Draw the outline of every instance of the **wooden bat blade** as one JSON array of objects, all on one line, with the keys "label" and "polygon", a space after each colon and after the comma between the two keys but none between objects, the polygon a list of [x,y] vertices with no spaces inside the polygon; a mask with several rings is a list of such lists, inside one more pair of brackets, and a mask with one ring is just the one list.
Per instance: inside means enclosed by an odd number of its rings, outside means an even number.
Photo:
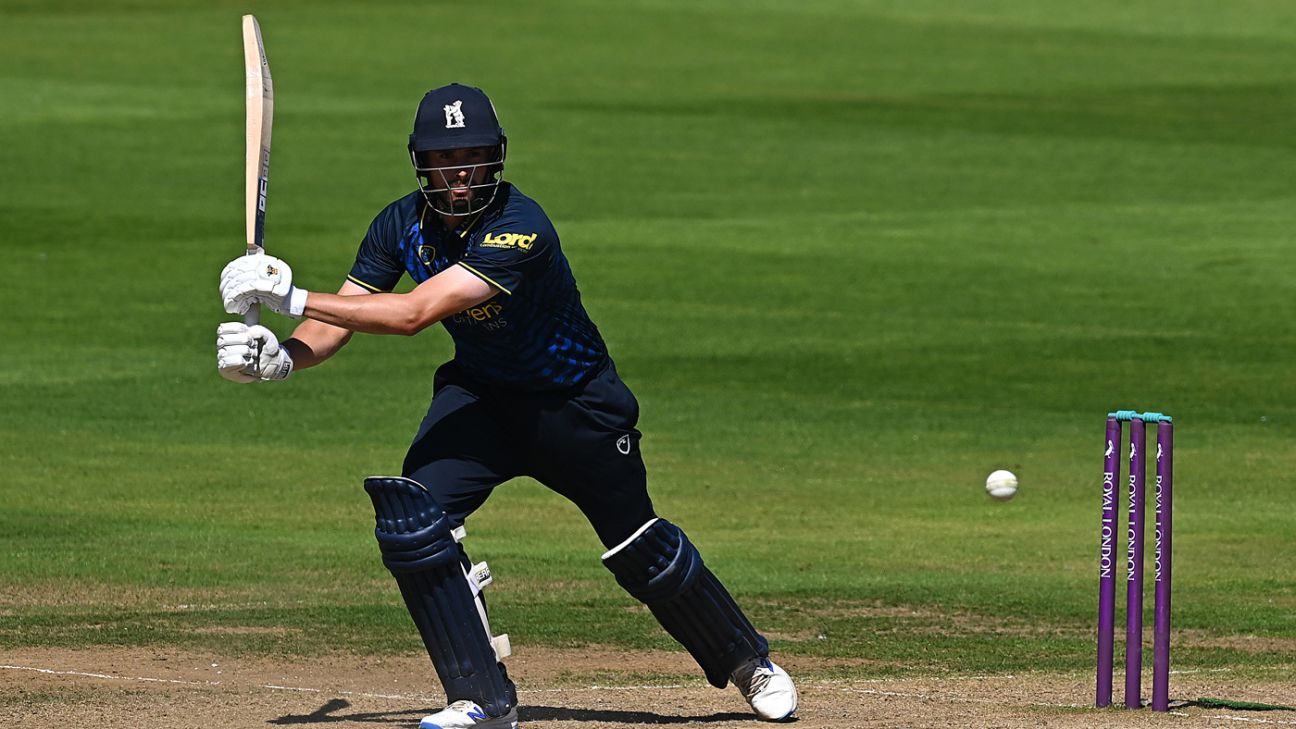
[{"label": "wooden bat blade", "polygon": [[246,240],[249,253],[264,249],[264,230],[273,112],[273,84],[260,27],[254,15],[244,15],[242,21],[246,86],[246,144],[245,167]]},{"label": "wooden bat blade", "polygon": [[[273,112],[273,85],[260,27],[254,15],[243,15],[242,21],[246,90],[245,198],[247,255],[264,251],[264,233]],[[260,305],[252,307],[245,316],[245,322],[250,325],[258,324],[260,319]]]}]

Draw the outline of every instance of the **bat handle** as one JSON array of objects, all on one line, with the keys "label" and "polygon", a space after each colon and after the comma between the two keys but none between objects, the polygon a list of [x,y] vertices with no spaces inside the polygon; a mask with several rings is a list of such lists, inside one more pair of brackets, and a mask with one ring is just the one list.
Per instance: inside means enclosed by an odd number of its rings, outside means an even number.
[{"label": "bat handle", "polygon": [[[253,304],[244,315],[244,321],[249,327],[259,325],[261,318],[261,304]],[[263,252],[264,249],[259,246],[253,247],[249,246],[247,255],[254,255]],[[261,353],[261,348],[259,342],[255,348],[254,356],[256,361],[259,362]]]},{"label": "bat handle", "polygon": [[[255,304],[244,314],[244,323],[250,327],[260,324],[261,304]],[[261,343],[258,341],[253,348],[253,363],[259,364],[261,355]]]}]

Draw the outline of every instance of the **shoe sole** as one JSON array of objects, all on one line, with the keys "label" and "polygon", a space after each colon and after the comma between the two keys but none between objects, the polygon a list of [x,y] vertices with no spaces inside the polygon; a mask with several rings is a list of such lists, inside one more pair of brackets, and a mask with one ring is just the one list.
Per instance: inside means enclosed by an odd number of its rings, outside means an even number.
[{"label": "shoe sole", "polygon": [[[504,716],[492,718],[486,721],[473,724],[473,729],[518,729],[518,721],[516,709],[514,709]],[[420,729],[441,729],[440,725],[425,723],[420,723]]]}]

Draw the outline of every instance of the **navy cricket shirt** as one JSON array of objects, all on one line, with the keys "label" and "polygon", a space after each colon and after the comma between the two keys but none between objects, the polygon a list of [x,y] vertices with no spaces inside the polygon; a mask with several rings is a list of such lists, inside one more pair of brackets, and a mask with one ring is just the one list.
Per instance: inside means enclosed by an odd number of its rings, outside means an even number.
[{"label": "navy cricket shirt", "polygon": [[608,360],[605,343],[582,305],[576,283],[551,222],[540,206],[507,182],[502,182],[492,205],[455,231],[446,231],[417,190],[387,206],[370,224],[348,279],[373,292],[391,291],[405,273],[419,284],[452,265],[460,265],[501,291],[484,303],[442,320],[455,343],[455,358],[468,375],[491,384],[528,391],[550,391],[568,388],[592,378]]}]

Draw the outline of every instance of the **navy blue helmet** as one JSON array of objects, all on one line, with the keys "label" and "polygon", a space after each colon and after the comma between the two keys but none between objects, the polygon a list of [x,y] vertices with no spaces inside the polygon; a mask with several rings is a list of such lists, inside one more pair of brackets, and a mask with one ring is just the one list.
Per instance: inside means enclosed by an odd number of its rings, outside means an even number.
[{"label": "navy blue helmet", "polygon": [[[496,195],[503,171],[507,141],[491,101],[481,89],[456,83],[428,91],[419,105],[408,147],[420,189],[428,203],[436,212],[459,216],[477,213],[489,205]],[[440,165],[431,153],[489,147],[489,153],[479,160],[459,160],[456,164]]]}]

